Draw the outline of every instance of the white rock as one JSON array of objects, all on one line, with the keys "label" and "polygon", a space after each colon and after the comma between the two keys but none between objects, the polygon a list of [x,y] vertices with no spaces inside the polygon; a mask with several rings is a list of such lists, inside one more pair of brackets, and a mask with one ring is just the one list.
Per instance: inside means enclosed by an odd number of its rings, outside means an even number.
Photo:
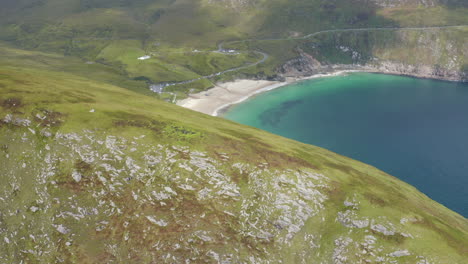
[{"label": "white rock", "polygon": [[[42,135],[46,137],[51,137],[52,135],[53,134],[49,131],[45,129],[43,129],[42,131],[41,129],[41,133],[40,131],[41,135]],[[46,149],[49,150],[51,149],[47,149],[48,146],[46,146]]]},{"label": "white rock", "polygon": [[152,193],[151,193],[156,199],[160,201],[161,200],[165,200],[171,198],[170,194],[168,194],[164,192],[158,192],[152,191]]},{"label": "white rock", "polygon": [[363,220],[352,220],[352,225],[355,227],[360,228],[364,228],[368,226],[369,224],[369,220],[365,219]]},{"label": "white rock", "polygon": [[407,250],[398,250],[400,251],[396,251],[389,254],[389,256],[394,257],[398,257],[407,256],[411,255],[409,251]]},{"label": "white rock", "polygon": [[147,219],[152,223],[160,226],[163,227],[167,226],[168,224],[167,222],[161,219],[162,220],[156,220],[154,217],[150,216],[146,216]]},{"label": "white rock", "polygon": [[13,119],[13,116],[11,114],[7,114],[3,120],[5,123],[11,123]]},{"label": "white rock", "polygon": [[376,225],[372,225],[371,228],[372,230],[383,234],[388,236],[389,235],[393,235],[396,233],[392,230],[388,230],[385,226],[378,224]]},{"label": "white rock", "polygon": [[344,205],[347,207],[352,207],[356,205],[356,204],[350,201],[348,201],[347,198],[344,202]]},{"label": "white rock", "polygon": [[205,242],[209,242],[212,241],[212,238],[208,236],[201,234],[202,235],[198,235],[198,239],[199,238]]},{"label": "white rock", "polygon": [[171,188],[166,186],[166,187],[163,188],[168,192],[172,194],[177,195],[177,193],[171,189]]},{"label": "white rock", "polygon": [[82,175],[78,172],[74,170],[72,173],[72,177],[76,182],[80,182],[82,178]]},{"label": "white rock", "polygon": [[402,232],[403,233],[399,233],[403,236],[409,238],[414,238],[411,234]]},{"label": "white rock", "polygon": [[57,227],[56,225],[56,230],[61,233],[64,234],[70,233],[69,232],[70,230],[62,225],[58,225]]},{"label": "white rock", "polygon": [[138,195],[136,193],[132,191],[132,196],[135,201],[139,200],[138,199]]}]

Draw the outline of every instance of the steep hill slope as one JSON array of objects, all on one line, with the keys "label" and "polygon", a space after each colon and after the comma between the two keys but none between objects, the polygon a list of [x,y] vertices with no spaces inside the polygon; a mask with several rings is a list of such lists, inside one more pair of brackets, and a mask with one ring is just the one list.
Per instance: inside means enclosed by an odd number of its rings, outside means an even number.
[{"label": "steep hill slope", "polygon": [[117,86],[99,81],[100,76],[71,74],[55,68],[54,61],[74,63],[72,58],[51,54],[4,48],[11,62],[0,64],[0,199],[0,263],[317,263],[467,263],[468,220],[430,199],[407,184],[372,167],[314,146],[307,145],[224,120],[196,113]]},{"label": "steep hill slope", "polygon": [[[344,31],[320,34],[306,39],[283,41],[257,41],[250,44],[249,48],[254,49],[261,46],[267,47],[266,51],[275,59],[288,61],[278,68],[270,68],[271,73],[275,72],[285,76],[309,76],[320,71],[335,70],[340,68],[383,72],[387,73],[402,74],[430,78],[434,78],[458,81],[468,80],[468,25],[459,27],[445,27],[394,29],[384,29]],[[288,45],[293,51],[289,53],[277,51],[275,46]]]}]

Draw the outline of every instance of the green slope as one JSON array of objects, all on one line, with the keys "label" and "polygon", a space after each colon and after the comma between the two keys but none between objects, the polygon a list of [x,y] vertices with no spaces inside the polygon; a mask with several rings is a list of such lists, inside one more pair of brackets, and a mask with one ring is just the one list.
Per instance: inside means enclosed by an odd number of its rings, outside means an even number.
[{"label": "green slope", "polygon": [[[466,1],[450,0],[444,1],[400,0],[396,1],[378,0],[336,0],[332,1],[316,0],[248,0],[242,1],[220,0],[139,0],[135,1],[113,0],[9,0],[3,2],[0,12],[0,40],[24,49],[51,52],[79,58],[85,61],[104,65],[111,68],[129,81],[135,80],[145,80],[149,83],[177,82],[197,78],[244,65],[258,59],[252,51],[257,50],[267,51],[271,55],[266,62],[250,68],[192,84],[172,87],[169,92],[177,92],[179,98],[190,92],[206,89],[212,86],[214,81],[223,81],[238,77],[261,78],[277,78],[278,67],[286,62],[299,56],[297,49],[304,48],[301,43],[286,41],[262,41],[238,48],[242,54],[232,55],[213,53],[219,43],[232,40],[299,37],[322,30],[335,29],[388,27],[417,27],[459,25],[468,25]],[[351,43],[367,58],[376,57],[385,61],[389,56],[378,51],[389,49],[393,60],[412,65],[425,64],[427,61],[418,61],[422,56],[407,56],[408,50],[401,51],[400,47],[407,44],[408,40],[395,33],[384,36],[392,41],[388,45],[381,40],[368,42],[365,36],[356,41],[357,36],[330,34],[311,40],[316,44],[324,46],[329,44],[329,38],[339,39],[338,47]],[[338,62],[349,64],[354,63],[337,50],[327,50],[318,56],[322,63]],[[431,66],[451,67],[460,72],[465,63],[445,63],[446,59],[430,58]],[[464,46],[457,43],[457,56],[464,58]],[[144,61],[136,60],[142,55],[152,55],[151,59]],[[467,39],[466,32],[457,32],[457,38]],[[108,82],[116,83],[114,79],[109,76]],[[410,46],[417,46],[417,42],[412,41]],[[433,38],[445,38],[442,34]],[[174,96],[165,93],[164,98]],[[422,50],[417,53],[427,52]]]},{"label": "green slope", "polygon": [[59,64],[75,66],[75,59],[46,53],[19,50],[4,47],[0,72],[0,232],[0,263],[297,263],[374,263],[380,261],[388,263],[467,263],[468,223],[466,219],[430,199],[409,185],[372,167],[320,148],[300,143],[222,119],[196,113],[102,80],[89,69],[82,68],[75,74],[62,70]]}]

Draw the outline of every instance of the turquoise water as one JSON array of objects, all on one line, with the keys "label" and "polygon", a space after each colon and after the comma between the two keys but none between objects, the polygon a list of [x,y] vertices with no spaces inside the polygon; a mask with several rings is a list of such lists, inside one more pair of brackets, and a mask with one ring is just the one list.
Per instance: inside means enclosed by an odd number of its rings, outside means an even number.
[{"label": "turquoise water", "polygon": [[468,84],[379,74],[358,73],[345,76],[330,77],[305,81],[261,94],[231,108],[223,117],[234,121],[256,127],[303,142],[319,146],[375,166],[413,185],[433,199],[466,217],[468,216]]}]

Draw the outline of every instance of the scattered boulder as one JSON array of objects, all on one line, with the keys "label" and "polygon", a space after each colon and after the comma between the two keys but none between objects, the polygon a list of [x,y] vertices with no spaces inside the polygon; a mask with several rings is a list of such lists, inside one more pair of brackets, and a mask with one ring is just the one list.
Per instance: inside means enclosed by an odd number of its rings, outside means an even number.
[{"label": "scattered boulder", "polygon": [[389,256],[393,257],[397,257],[408,256],[412,254],[407,250],[399,250],[394,252],[393,252],[389,254]]}]

